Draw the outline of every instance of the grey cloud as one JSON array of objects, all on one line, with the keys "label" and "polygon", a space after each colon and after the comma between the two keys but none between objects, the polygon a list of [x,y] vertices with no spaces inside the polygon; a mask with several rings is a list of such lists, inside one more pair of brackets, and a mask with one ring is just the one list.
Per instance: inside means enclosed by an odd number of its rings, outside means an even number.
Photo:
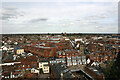
[{"label": "grey cloud", "polygon": [[34,23],[43,21],[44,22],[48,20],[47,18],[40,18],[36,19],[33,19],[28,22],[34,22]]},{"label": "grey cloud", "polygon": [[15,7],[6,7],[4,8],[3,9],[2,16],[2,20],[8,20],[12,18],[17,18],[17,16],[19,16],[24,15],[20,13],[22,12],[18,12],[17,8]]},{"label": "grey cloud", "polygon": [[78,20],[75,21],[82,21],[78,19]]},{"label": "grey cloud", "polygon": [[4,10],[16,10],[18,9],[14,6],[7,6],[2,8],[6,9]]},{"label": "grey cloud", "polygon": [[98,20],[106,18],[107,18],[109,17],[105,14],[100,14],[102,15],[94,15],[85,17],[85,19],[92,20]]},{"label": "grey cloud", "polygon": [[104,14],[105,15],[102,14],[100,15],[96,15],[88,16],[84,18],[86,20],[90,23],[95,24],[99,24],[99,20],[103,19],[108,18],[108,16]]},{"label": "grey cloud", "polygon": [[2,16],[2,20],[7,20],[11,18],[17,18],[16,14],[11,14],[3,13]]}]

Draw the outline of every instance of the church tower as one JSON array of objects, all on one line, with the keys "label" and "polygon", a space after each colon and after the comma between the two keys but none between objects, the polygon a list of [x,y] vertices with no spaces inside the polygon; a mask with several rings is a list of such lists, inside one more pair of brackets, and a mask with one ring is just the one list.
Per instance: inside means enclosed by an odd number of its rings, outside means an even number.
[{"label": "church tower", "polygon": [[80,45],[80,54],[83,55],[84,55],[84,44],[82,42]]}]

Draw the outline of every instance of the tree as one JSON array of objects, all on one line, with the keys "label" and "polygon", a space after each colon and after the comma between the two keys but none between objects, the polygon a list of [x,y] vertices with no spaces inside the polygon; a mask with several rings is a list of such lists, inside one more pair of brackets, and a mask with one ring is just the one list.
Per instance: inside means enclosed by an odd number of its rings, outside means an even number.
[{"label": "tree", "polygon": [[107,77],[106,75],[106,80],[120,80],[120,50],[117,57],[117,58],[113,65],[108,73]]}]

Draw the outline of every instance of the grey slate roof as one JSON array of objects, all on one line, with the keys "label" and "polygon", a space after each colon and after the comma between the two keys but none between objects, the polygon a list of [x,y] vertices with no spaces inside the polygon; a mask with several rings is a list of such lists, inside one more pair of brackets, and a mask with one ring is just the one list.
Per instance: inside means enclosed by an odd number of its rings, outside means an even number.
[{"label": "grey slate roof", "polygon": [[59,63],[57,64],[55,64],[50,67],[52,68],[54,73],[55,73],[56,78],[59,79],[61,78],[61,73],[63,73],[63,79],[70,78],[74,78],[74,76],[67,68],[65,64]]}]

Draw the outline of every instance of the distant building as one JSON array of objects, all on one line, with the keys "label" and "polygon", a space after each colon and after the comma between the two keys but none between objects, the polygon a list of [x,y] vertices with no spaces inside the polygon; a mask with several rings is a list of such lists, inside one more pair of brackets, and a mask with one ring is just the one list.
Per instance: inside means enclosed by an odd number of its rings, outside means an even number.
[{"label": "distant building", "polygon": [[73,57],[68,57],[66,58],[66,62],[67,66],[82,65],[86,64],[86,56],[71,56]]},{"label": "distant building", "polygon": [[7,51],[8,50],[12,50],[11,46],[9,45],[8,45],[1,46],[1,49]]},{"label": "distant building", "polygon": [[64,58],[55,58],[57,59],[52,60],[54,59],[50,60],[49,59],[50,64],[62,63],[66,64],[66,59]]},{"label": "distant building", "polygon": [[23,53],[24,53],[24,49],[21,47],[16,47],[15,50],[16,54],[20,54],[19,55]]},{"label": "distant building", "polygon": [[83,55],[84,55],[84,50],[85,48],[83,44],[80,44],[80,54]]}]

